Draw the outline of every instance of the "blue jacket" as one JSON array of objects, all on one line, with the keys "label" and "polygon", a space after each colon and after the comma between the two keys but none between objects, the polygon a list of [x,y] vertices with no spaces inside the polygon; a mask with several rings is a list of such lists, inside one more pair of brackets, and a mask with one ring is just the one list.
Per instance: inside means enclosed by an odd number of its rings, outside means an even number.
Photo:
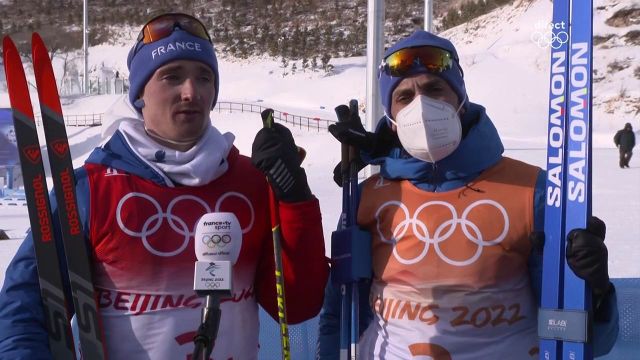
[{"label": "blue jacket", "polygon": [[[48,336],[45,330],[43,309],[42,309],[35,254],[31,232],[29,232],[8,267],[0,296],[0,352],[2,358],[13,359],[51,359],[48,344]],[[112,167],[117,168],[164,185],[164,180],[160,175],[133,154],[120,133],[116,132],[110,141],[102,148],[96,148],[87,161],[91,163],[107,164]],[[86,171],[81,167],[75,170],[76,190],[80,216],[86,237],[89,232],[88,216],[89,212],[89,186]],[[61,241],[56,241],[61,272],[67,298],[71,299],[65,255]],[[55,196],[50,195],[51,206],[54,218],[58,217]],[[56,238],[60,238],[59,222],[53,221]],[[69,313],[74,313],[73,304],[70,300],[68,306]]]},{"label": "blue jacket", "polygon": [[[497,131],[482,106],[471,103],[461,121],[469,130],[456,151],[436,164],[427,163],[411,157],[397,144],[382,156],[373,158],[366,154],[362,154],[365,162],[380,166],[380,174],[387,179],[408,179],[416,186],[426,191],[438,192],[461,188],[476,178],[486,169],[496,164],[501,160],[504,149]],[[319,359],[337,359],[339,352],[340,290],[329,281],[326,287],[324,305],[320,314],[318,346]],[[596,356],[608,353],[617,339],[619,318],[615,290],[603,302],[595,315],[594,332],[594,352]],[[545,185],[546,173],[541,171],[535,184],[534,199],[534,228],[539,231],[543,231],[544,227]],[[541,296],[542,280],[542,251],[532,251],[529,260],[529,271],[532,287],[538,303]],[[360,282],[359,287],[360,314],[359,328],[361,335],[373,318],[373,314],[369,302],[370,282]],[[375,132],[387,131],[388,123],[382,120]]]}]

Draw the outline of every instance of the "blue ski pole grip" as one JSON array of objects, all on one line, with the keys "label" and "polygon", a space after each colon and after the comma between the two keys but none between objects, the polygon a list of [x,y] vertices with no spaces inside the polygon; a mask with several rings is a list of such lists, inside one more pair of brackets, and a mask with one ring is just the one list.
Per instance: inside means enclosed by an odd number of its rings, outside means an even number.
[{"label": "blue ski pole grip", "polygon": [[332,232],[331,245],[332,263],[331,279],[334,284],[343,284],[356,282],[363,279],[370,279],[372,271],[371,257],[371,238],[370,233],[361,229],[356,225]]}]

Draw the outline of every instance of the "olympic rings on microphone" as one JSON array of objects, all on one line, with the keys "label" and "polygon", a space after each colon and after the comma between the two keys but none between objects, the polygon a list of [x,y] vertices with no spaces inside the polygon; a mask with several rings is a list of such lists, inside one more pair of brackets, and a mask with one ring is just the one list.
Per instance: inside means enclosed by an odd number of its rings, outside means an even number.
[{"label": "olympic rings on microphone", "polygon": [[228,234],[224,234],[222,235],[218,234],[214,234],[212,235],[204,235],[202,239],[202,242],[210,248],[216,248],[214,247],[222,248],[224,247],[231,242],[231,236]]},{"label": "olympic rings on microphone", "polygon": [[205,285],[208,289],[216,289],[220,287],[220,284],[217,282],[206,282]]},{"label": "olympic rings on microphone", "polygon": [[[181,253],[185,250],[189,243],[190,238],[194,236],[197,223],[195,222],[190,226],[181,218],[172,212],[176,205],[181,202],[188,201],[193,203],[190,208],[194,211],[198,211],[198,207],[202,209],[196,219],[203,215],[212,211],[208,204],[204,200],[192,195],[182,195],[175,197],[168,205],[165,213],[158,201],[149,195],[138,192],[132,192],[125,195],[118,203],[116,210],[116,220],[121,230],[126,234],[130,236],[140,238],[145,249],[156,256],[167,257],[175,256]],[[130,229],[123,220],[122,209],[125,203],[131,199],[138,203],[143,200],[148,201],[157,212],[145,220],[140,230]],[[175,233],[183,238],[182,242],[173,251],[162,251],[155,248],[149,243],[149,237],[155,234],[160,228],[164,222],[164,219],[167,219],[168,224]],[[255,219],[255,211],[252,204],[246,196],[237,192],[226,192],[217,201],[213,211],[217,212],[221,211],[222,204],[228,197],[236,197],[247,204],[250,215],[250,219],[249,224],[242,228],[243,235],[252,229]],[[226,238],[221,237],[218,243],[226,244],[232,240],[228,234]],[[166,237],[170,239],[174,237]],[[136,205],[130,205],[136,207]]]},{"label": "olympic rings on microphone", "polygon": [[[389,201],[381,205],[376,212],[376,229],[381,241],[393,246],[393,254],[397,261],[403,264],[408,265],[417,263],[424,259],[432,244],[438,257],[450,265],[461,267],[472,264],[480,257],[485,246],[493,246],[503,241],[509,231],[509,218],[505,208],[494,200],[478,200],[467,207],[459,218],[454,206],[444,201],[430,201],[423,204],[416,209],[412,216],[406,205],[398,201]],[[467,218],[472,210],[482,205],[495,207],[503,217],[504,223],[502,231],[495,239],[485,240],[479,227]],[[471,257],[465,260],[454,260],[447,256],[440,247],[440,243],[448,240],[455,231],[459,224],[463,233],[469,241],[477,245],[477,249]],[[444,206],[450,214],[451,219],[443,222],[431,233],[426,224],[419,219],[420,213],[428,207]],[[391,238],[387,239],[384,234],[381,225],[380,215],[383,209],[389,206],[396,206],[405,217],[393,230]],[[413,234],[416,239],[424,243],[422,251],[416,256],[412,258],[405,258],[398,252],[397,245],[408,232],[410,225]]]}]

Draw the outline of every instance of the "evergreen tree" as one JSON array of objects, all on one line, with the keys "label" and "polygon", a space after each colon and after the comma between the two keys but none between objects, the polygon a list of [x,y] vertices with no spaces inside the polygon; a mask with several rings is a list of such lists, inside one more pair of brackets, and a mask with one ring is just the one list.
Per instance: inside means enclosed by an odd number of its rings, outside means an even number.
[{"label": "evergreen tree", "polygon": [[[218,51],[245,56],[267,54],[279,58],[283,56],[289,59],[307,60],[307,64],[311,64],[312,56],[316,55],[318,64],[323,55],[328,53],[329,57],[363,55],[366,44],[366,0],[337,0],[329,1],[307,0],[159,0],[152,2],[132,2],[125,0],[104,0],[91,2],[89,17],[93,26],[91,32],[98,32],[97,28],[109,30],[127,25],[137,28],[155,14],[165,11],[180,11],[196,15],[208,28]],[[0,1],[0,14],[4,15],[1,22],[3,32],[8,33],[24,30],[27,24],[14,19],[24,19],[28,14],[62,33],[78,32],[78,25],[82,23],[82,3],[77,0],[22,0]],[[387,3],[387,22],[386,31],[391,42],[398,38],[399,34],[404,35],[413,17],[421,16],[423,3],[419,0],[395,0]],[[92,43],[114,41],[108,31],[92,36]],[[513,0],[487,0],[487,3],[508,2]],[[297,63],[298,69],[305,71],[302,63]],[[73,46],[78,49],[83,45],[81,41]],[[8,27],[15,27],[14,31],[8,32]],[[244,36],[244,41],[237,40]]]},{"label": "evergreen tree", "polygon": [[326,74],[327,73],[329,72],[329,61],[331,60],[331,56],[327,53],[324,53],[321,58],[322,66],[322,67]]},{"label": "evergreen tree", "polygon": [[308,51],[309,41],[308,41],[310,33],[308,27],[304,26],[302,30],[301,35],[300,53],[302,58],[304,58],[308,57]]},{"label": "evergreen tree", "polygon": [[302,45],[302,35],[299,27],[297,25],[294,29],[293,34],[291,35],[290,44],[291,51],[289,56],[293,59],[297,59],[301,57],[300,56]]},{"label": "evergreen tree", "polygon": [[248,52],[248,48],[247,43],[244,38],[245,37],[239,37],[236,46],[236,52],[238,56],[242,59],[244,59],[248,58],[249,53]]},{"label": "evergreen tree", "polygon": [[282,58],[281,56],[281,63],[282,73],[282,77],[288,76],[287,69],[289,65],[289,60],[287,59],[283,56]]}]

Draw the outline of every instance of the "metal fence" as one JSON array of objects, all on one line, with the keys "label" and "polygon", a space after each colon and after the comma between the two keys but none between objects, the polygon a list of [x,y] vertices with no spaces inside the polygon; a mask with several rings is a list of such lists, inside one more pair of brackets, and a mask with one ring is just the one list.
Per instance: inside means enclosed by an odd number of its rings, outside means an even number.
[{"label": "metal fence", "polygon": [[59,92],[61,96],[86,95],[119,94],[124,94],[128,93],[130,84],[129,83],[129,79],[125,78],[103,78],[103,79],[96,77],[89,79],[89,93],[85,95],[84,86],[81,77],[73,78],[68,77],[64,79],[60,85]]},{"label": "metal fence", "polygon": [[[274,119],[284,123],[290,124],[301,129],[315,130],[319,132],[327,129],[329,125],[336,122],[335,120],[323,119],[324,118],[303,116],[277,110],[274,109]],[[103,118],[104,114],[101,113],[97,114],[64,115],[64,121],[66,126],[98,126],[102,125]],[[259,113],[270,107],[254,104],[249,104],[234,102],[229,102],[221,101],[216,104],[215,110],[219,112],[227,111],[231,113],[236,112],[246,112]],[[35,115],[37,125],[41,125],[42,121],[41,114]]]},{"label": "metal fence", "polygon": [[[64,122],[66,126],[99,126],[102,124],[103,116],[105,114],[99,113],[101,114],[91,114],[69,115],[64,115]],[[42,125],[42,119],[41,114],[35,115],[36,125]]]},{"label": "metal fence", "polygon": [[[308,130],[316,130],[319,132],[327,129],[329,125],[336,122],[335,120],[324,119],[317,117],[310,117],[292,114],[274,109],[274,119],[301,128],[305,128]],[[250,104],[231,102],[218,102],[216,105],[216,109],[219,113],[223,111],[227,111],[233,113],[234,111],[259,113],[270,107],[254,104]]]}]

